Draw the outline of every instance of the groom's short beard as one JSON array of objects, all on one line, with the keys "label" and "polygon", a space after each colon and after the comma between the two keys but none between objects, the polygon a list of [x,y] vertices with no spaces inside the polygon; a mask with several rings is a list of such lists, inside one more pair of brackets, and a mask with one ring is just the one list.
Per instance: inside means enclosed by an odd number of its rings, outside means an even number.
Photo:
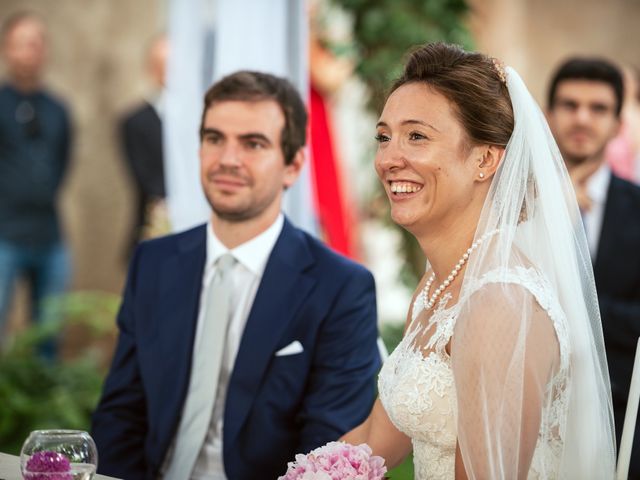
[{"label": "groom's short beard", "polygon": [[251,219],[256,216],[254,212],[249,210],[235,212],[231,212],[222,210],[216,208],[209,202],[210,205],[215,215],[220,219],[230,223],[242,223]]}]

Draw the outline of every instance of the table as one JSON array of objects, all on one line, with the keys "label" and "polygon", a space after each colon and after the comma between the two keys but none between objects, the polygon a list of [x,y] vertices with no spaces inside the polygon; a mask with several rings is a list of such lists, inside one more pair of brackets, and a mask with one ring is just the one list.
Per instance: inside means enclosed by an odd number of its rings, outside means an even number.
[{"label": "table", "polygon": [[[20,457],[3,453],[0,453],[0,480],[22,480],[22,477],[20,469]],[[97,474],[92,478],[95,480],[117,480],[112,477]]]}]

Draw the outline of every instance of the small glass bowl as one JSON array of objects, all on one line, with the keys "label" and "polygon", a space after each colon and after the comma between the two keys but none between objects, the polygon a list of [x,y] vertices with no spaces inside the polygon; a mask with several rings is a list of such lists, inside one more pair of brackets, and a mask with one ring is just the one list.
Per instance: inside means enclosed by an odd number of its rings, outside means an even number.
[{"label": "small glass bowl", "polygon": [[37,430],[30,433],[24,443],[20,454],[22,475],[25,480],[91,480],[96,471],[98,462],[97,450],[93,440],[87,432],[78,430]]}]

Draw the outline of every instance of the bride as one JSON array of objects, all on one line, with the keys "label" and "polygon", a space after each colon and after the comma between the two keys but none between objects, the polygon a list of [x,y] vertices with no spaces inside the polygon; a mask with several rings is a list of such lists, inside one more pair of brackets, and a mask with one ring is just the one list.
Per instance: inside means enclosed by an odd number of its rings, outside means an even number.
[{"label": "bride", "polygon": [[342,438],[352,444],[365,442],[393,468],[413,450],[416,479],[608,479],[614,476],[615,450],[610,393],[596,294],[586,240],[568,174],[542,114],[517,73],[483,54],[466,52],[458,47],[436,42],[413,51],[401,78],[393,85],[377,126],[378,149],[374,165],[390,200],[392,219],[415,236],[428,260],[426,272],[415,293],[402,341],[383,366],[379,378],[379,398],[367,420]]}]

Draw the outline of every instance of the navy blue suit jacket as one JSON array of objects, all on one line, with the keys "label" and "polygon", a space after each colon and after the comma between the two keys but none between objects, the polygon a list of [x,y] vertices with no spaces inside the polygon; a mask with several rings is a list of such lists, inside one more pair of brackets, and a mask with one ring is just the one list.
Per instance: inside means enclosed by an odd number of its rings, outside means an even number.
[{"label": "navy blue suit jacket", "polygon": [[[635,351],[640,331],[640,187],[613,175],[608,190],[603,220],[594,267],[594,273],[601,313],[605,345],[611,382],[617,437],[619,443],[629,391]],[[640,422],[637,423],[629,479],[640,479]]]},{"label": "navy blue suit jacket", "polygon": [[[286,222],[270,256],[244,331],[228,388],[224,416],[224,466],[229,480],[274,479],[285,472],[287,461],[293,460],[295,453],[304,452],[337,438],[364,420],[370,411],[375,395],[375,378],[381,362],[377,348],[376,304],[373,277],[365,268],[338,255],[307,234]],[[120,333],[111,369],[104,386],[102,397],[93,417],[92,435],[99,451],[99,472],[126,479],[156,478],[178,426],[188,387],[203,270],[206,256],[206,229],[201,225],[193,230],[140,244],[133,258],[118,321]],[[275,357],[274,353],[297,339],[303,346],[301,354]]]}]

